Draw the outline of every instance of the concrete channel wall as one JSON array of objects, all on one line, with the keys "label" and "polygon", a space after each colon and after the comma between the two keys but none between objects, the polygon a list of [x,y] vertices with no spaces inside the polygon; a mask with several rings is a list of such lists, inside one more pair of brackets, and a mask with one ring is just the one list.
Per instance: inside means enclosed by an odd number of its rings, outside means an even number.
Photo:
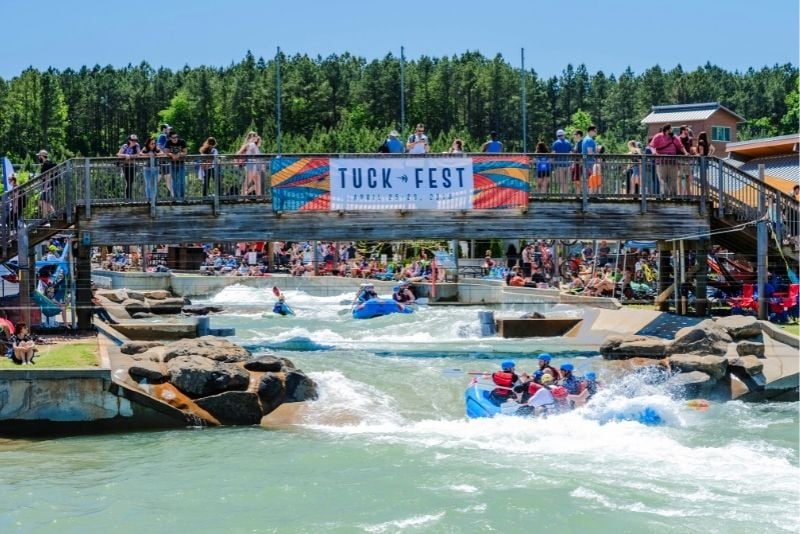
[{"label": "concrete channel wall", "polygon": [[[112,289],[132,289],[136,290],[167,289],[177,295],[191,298],[209,296],[235,284],[258,288],[270,288],[275,286],[282,290],[299,290],[317,297],[326,297],[354,293],[365,279],[328,276],[315,277],[311,276],[297,277],[278,275],[264,277],[212,276],[196,274],[93,271],[93,275],[105,277],[111,280]],[[507,286],[502,280],[474,278],[466,278],[457,283],[446,282],[435,284],[436,297],[433,297],[433,286],[427,282],[413,284],[418,297],[427,297],[433,302],[467,305],[496,304],[556,304],[560,303],[619,310],[620,306],[616,299],[563,294],[554,289],[543,289]],[[389,294],[395,282],[369,281],[373,283],[380,294]],[[147,285],[148,277],[152,277],[152,285]]]}]

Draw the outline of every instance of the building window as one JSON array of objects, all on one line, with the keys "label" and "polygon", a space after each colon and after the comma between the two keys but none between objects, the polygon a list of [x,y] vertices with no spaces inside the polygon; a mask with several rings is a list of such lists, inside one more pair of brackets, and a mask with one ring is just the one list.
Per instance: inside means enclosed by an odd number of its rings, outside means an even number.
[{"label": "building window", "polygon": [[727,142],[731,141],[731,128],[729,127],[711,126],[711,141],[720,141]]}]

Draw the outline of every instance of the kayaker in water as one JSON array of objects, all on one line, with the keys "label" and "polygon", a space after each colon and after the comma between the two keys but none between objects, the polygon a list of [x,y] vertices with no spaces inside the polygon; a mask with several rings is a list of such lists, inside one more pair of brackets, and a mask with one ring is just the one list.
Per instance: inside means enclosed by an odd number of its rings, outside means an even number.
[{"label": "kayaker in water", "polygon": [[278,300],[275,304],[273,308],[273,312],[282,315],[293,315],[293,312],[285,302],[285,298],[283,294],[279,295]]},{"label": "kayaker in water", "polygon": [[495,405],[499,405],[511,399],[515,399],[513,388],[521,383],[519,377],[515,372],[515,363],[511,360],[507,360],[502,362],[500,371],[494,372],[491,377],[494,384],[498,387],[493,390],[490,395],[490,399]]}]

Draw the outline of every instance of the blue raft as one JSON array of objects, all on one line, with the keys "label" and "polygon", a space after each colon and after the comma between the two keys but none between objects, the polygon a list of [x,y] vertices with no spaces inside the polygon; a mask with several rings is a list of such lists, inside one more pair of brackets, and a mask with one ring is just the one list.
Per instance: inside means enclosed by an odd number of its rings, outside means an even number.
[{"label": "blue raft", "polygon": [[352,317],[355,319],[366,319],[395,313],[408,314],[414,311],[411,307],[401,305],[393,300],[375,299],[371,299],[354,307],[352,311]]},{"label": "blue raft", "polygon": [[[471,419],[493,417],[497,415],[518,415],[519,404],[513,401],[507,401],[499,406],[490,401],[490,395],[495,386],[489,381],[478,379],[466,387],[465,396],[466,416]],[[610,421],[635,421],[647,426],[657,426],[664,423],[663,417],[653,408],[648,406],[630,413],[620,413],[605,417],[599,422],[603,424]]]}]

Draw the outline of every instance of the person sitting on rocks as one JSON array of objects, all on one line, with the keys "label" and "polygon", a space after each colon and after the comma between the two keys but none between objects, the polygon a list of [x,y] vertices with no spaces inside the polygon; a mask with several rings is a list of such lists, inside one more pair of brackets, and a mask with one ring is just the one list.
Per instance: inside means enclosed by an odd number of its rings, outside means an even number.
[{"label": "person sitting on rocks", "polygon": [[93,305],[92,313],[98,317],[102,320],[109,324],[114,325],[119,323],[113,319],[108,312],[103,306],[100,300],[96,294],[97,290],[97,286],[93,283],[91,287],[92,295],[91,301]]}]

